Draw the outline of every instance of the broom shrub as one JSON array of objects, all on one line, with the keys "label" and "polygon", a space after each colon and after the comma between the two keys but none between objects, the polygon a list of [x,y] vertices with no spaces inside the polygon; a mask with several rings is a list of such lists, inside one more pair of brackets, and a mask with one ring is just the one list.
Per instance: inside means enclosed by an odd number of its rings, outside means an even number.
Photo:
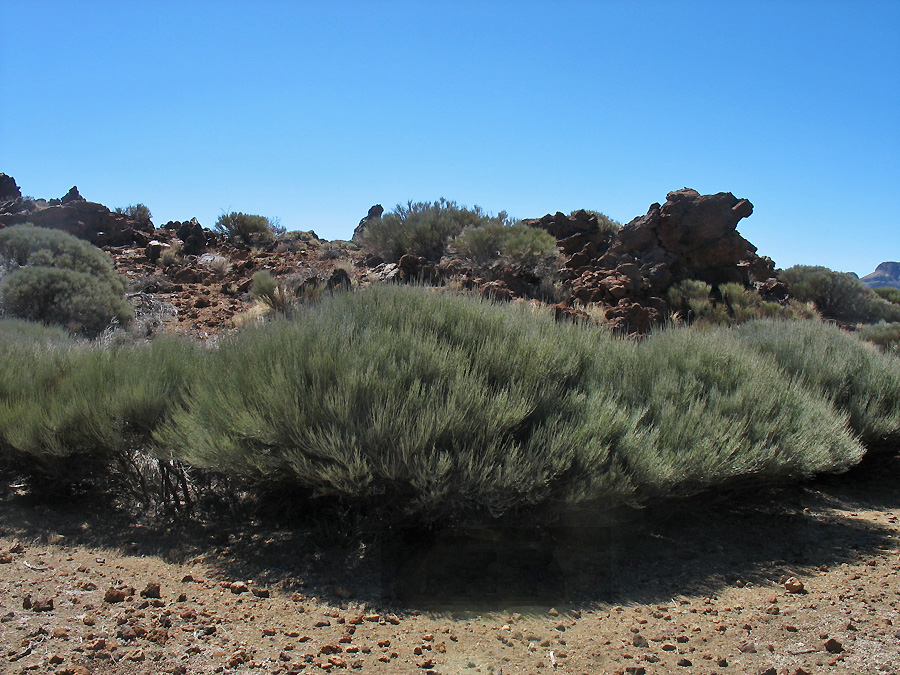
[{"label": "broom shrub", "polygon": [[[382,286],[332,297],[287,319],[277,319],[226,337],[214,348],[201,348],[186,340],[157,340],[148,345],[100,346],[87,343],[31,343],[0,338],[0,446],[5,456],[29,461],[49,472],[86,457],[112,461],[134,451],[249,480],[262,488],[278,487],[280,494],[316,495],[379,508],[386,518],[443,521],[480,514],[496,516],[536,505],[563,508],[636,504],[733,485],[771,484],[849,468],[866,452],[856,436],[882,443],[899,429],[888,402],[900,385],[900,374],[884,365],[886,358],[856,340],[818,324],[749,322],[738,329],[666,329],[640,342],[622,340],[586,326],[560,322],[524,303],[497,305],[424,287]],[[820,348],[829,356],[850,355],[848,366],[805,376],[803,370],[816,368]],[[765,347],[783,326],[808,331],[787,346]],[[787,352],[806,349],[807,342],[815,345],[793,361]]]},{"label": "broom shrub", "polygon": [[871,450],[896,451],[900,443],[900,361],[890,355],[880,353],[857,338],[834,325],[813,321],[754,321],[735,328],[735,335],[749,348],[773,358],[786,373],[832,402],[834,406],[848,414],[851,428]]}]

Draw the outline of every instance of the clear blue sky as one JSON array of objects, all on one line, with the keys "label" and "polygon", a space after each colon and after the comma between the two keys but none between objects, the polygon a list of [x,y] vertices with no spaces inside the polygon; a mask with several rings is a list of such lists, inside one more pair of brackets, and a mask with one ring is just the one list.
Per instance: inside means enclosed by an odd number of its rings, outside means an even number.
[{"label": "clear blue sky", "polygon": [[688,186],[705,193],[729,191],[753,201],[756,212],[738,227],[743,235],[783,267],[803,262],[866,275],[880,262],[900,258],[900,1],[613,2],[223,2],[59,2],[0,0],[0,170],[14,176],[26,195],[60,197],[75,183],[85,197],[112,207],[147,203],[157,224],[196,217],[209,228],[224,210],[278,216],[288,229],[312,229],[325,238],[347,238],[371,205],[447,198],[520,217],[592,207],[626,223],[673,190]]}]

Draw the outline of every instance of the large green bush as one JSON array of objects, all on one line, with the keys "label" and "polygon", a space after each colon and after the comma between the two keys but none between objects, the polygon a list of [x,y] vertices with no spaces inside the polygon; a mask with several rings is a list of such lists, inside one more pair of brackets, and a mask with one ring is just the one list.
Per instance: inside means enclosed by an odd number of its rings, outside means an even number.
[{"label": "large green bush", "polygon": [[859,278],[851,274],[837,272],[821,266],[808,266],[798,265],[780,272],[780,278],[788,287],[793,297],[802,302],[812,302],[825,317],[841,321],[874,323],[880,321],[900,321],[900,307],[893,305],[867,288]]},{"label": "large green bush", "polygon": [[122,294],[122,289],[100,283],[90,275],[72,270],[49,267],[27,267],[19,269],[3,278],[0,284],[0,293],[4,310],[10,315],[33,321],[64,326],[73,332],[91,336],[99,335],[114,319],[125,323],[133,317],[133,310]]},{"label": "large green bush", "polygon": [[125,324],[133,318],[133,310],[124,295],[125,286],[108,255],[90,244],[62,231],[22,225],[0,230],[0,256],[11,262],[14,269],[3,276],[0,286],[0,303],[7,314],[28,320],[65,326],[74,332],[95,337],[114,320]]},{"label": "large green bush", "polygon": [[368,223],[364,231],[362,245],[369,251],[391,262],[395,262],[406,253],[435,261],[441,258],[447,247],[449,240],[458,235],[466,228],[476,228],[491,224],[504,225],[512,224],[506,213],[502,212],[496,216],[490,216],[477,206],[470,209],[443,198],[434,202],[408,202],[406,206],[398,204],[394,210]]},{"label": "large green bush", "polygon": [[377,286],[361,292],[330,297],[295,320],[278,320],[231,335],[209,350],[182,340],[155,341],[146,346],[34,345],[0,337],[0,448],[4,455],[52,467],[76,455],[114,460],[136,450],[273,486],[379,508],[386,517],[447,520],[473,514],[498,514],[539,504],[563,508],[638,503],[730,485],[775,483],[850,467],[865,453],[857,437],[883,448],[900,437],[900,363],[821,323],[755,322],[716,330],[666,329],[636,343],[516,305],[496,305],[426,288]]},{"label": "large green bush", "polygon": [[257,215],[246,214],[239,212],[233,212],[220,215],[215,224],[216,230],[224,234],[229,242],[247,246],[261,246],[273,243],[279,235],[284,233],[277,220]]},{"label": "large green bush", "polygon": [[72,467],[69,459],[80,455],[111,462],[122,460],[129,451],[151,452],[150,437],[152,432],[182,399],[199,363],[199,349],[186,340],[158,338],[149,344],[105,347],[92,343],[65,342],[57,339],[39,344],[22,340],[0,330],[0,448],[10,458],[63,477]]},{"label": "large green bush", "polygon": [[551,501],[568,505],[599,502],[608,506],[699,490],[731,482],[777,482],[821,471],[842,470],[858,461],[864,451],[846,427],[846,416],[735,339],[684,330],[667,332],[641,344],[626,343],[584,327],[558,323],[519,307],[503,308],[421,289],[371,288],[365,292],[338,298],[305,314],[302,321],[280,323],[236,335],[210,356],[184,406],[154,435],[157,443],[195,464],[245,475],[259,481],[293,484],[318,493],[384,504],[406,512],[442,518],[470,510],[497,513],[520,506]]},{"label": "large green bush", "polygon": [[534,270],[548,268],[560,257],[556,239],[545,230],[517,223],[510,225],[494,223],[468,228],[451,241],[450,250],[467,262],[477,267],[486,268],[495,263],[521,270]]},{"label": "large green bush", "polygon": [[62,268],[95,276],[110,284],[122,283],[115,271],[112,259],[103,251],[87,242],[61,230],[36,227],[26,224],[0,229],[0,254],[19,267],[29,266]]},{"label": "large green bush", "polygon": [[873,343],[886,353],[893,354],[900,356],[900,322],[893,322],[859,326],[858,336],[865,341]]}]

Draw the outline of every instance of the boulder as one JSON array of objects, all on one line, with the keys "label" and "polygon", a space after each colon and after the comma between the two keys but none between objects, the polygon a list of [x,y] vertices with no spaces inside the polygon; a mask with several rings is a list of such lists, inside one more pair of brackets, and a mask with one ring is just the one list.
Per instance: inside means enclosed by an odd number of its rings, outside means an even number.
[{"label": "boulder", "polygon": [[383,215],[384,209],[379,203],[370,207],[366,217],[361,219],[358,225],[355,229],[351,240],[355,243],[360,243],[364,232],[368,224],[374,220],[380,219]]},{"label": "boulder", "polygon": [[78,190],[77,186],[73,186],[60,200],[61,204],[68,204],[72,202],[81,201],[86,201],[82,196]]},{"label": "boulder", "polygon": [[98,246],[110,245],[117,246],[133,244],[146,245],[151,240],[152,226],[139,223],[122,214],[112,212],[103,205],[81,199],[73,199],[63,204],[38,209],[29,214],[28,220],[36,226],[64,230],[80,238],[85,239]]},{"label": "boulder", "polygon": [[200,224],[196,218],[192,218],[191,220],[180,223],[175,228],[177,238],[183,242],[183,252],[187,255],[202,255],[206,250],[209,243],[206,230]]},{"label": "boulder", "polygon": [[5,202],[15,200],[21,198],[21,192],[14,178],[4,173],[0,173],[0,202]]}]

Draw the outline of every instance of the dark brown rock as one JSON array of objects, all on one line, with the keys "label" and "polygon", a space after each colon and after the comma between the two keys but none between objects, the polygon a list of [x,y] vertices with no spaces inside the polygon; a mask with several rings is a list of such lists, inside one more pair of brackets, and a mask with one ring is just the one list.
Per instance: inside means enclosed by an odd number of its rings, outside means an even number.
[{"label": "dark brown rock", "polygon": [[118,589],[111,587],[104,593],[104,602],[109,603],[116,603],[123,602],[128,596],[126,591],[122,589]]},{"label": "dark brown rock", "polygon": [[845,651],[841,642],[834,638],[830,638],[824,643],[824,647],[826,651],[833,654],[837,654]]},{"label": "dark brown rock", "polygon": [[375,220],[381,219],[384,209],[379,203],[370,207],[366,217],[361,219],[358,225],[355,229],[352,237],[352,241],[359,243],[362,240],[363,234],[368,224]]},{"label": "dark brown rock", "polygon": [[208,233],[199,223],[195,217],[189,221],[178,224],[176,231],[176,235],[183,243],[183,252],[187,255],[200,255],[206,252],[208,244]]},{"label": "dark brown rock", "polygon": [[728,193],[701,196],[697,191],[686,188],[668,193],[665,204],[652,204],[646,215],[635,219],[620,229],[610,243],[591,248],[584,244],[585,228],[577,213],[570,217],[559,214],[526,223],[543,227],[565,241],[576,242],[584,248],[570,253],[563,278],[570,279],[573,302],[612,305],[607,314],[613,328],[642,333],[655,322],[664,320],[670,311],[663,298],[670,287],[685,279],[698,279],[715,286],[728,282],[758,287],[767,299],[782,301],[787,297],[787,290],[775,280],[774,264],[770,259],[756,255],[756,249],[735,230],[738,222],[752,213],[752,203]]},{"label": "dark brown rock", "polygon": [[73,186],[60,200],[61,204],[69,204],[76,201],[86,201],[82,196],[78,190],[77,186]]},{"label": "dark brown rock", "polygon": [[140,596],[146,598],[152,598],[159,599],[161,596],[160,584],[155,582],[150,582],[146,585],[145,589],[140,592]]},{"label": "dark brown rock", "polygon": [[4,173],[0,173],[0,202],[12,201],[21,198],[21,191],[14,178]]}]

